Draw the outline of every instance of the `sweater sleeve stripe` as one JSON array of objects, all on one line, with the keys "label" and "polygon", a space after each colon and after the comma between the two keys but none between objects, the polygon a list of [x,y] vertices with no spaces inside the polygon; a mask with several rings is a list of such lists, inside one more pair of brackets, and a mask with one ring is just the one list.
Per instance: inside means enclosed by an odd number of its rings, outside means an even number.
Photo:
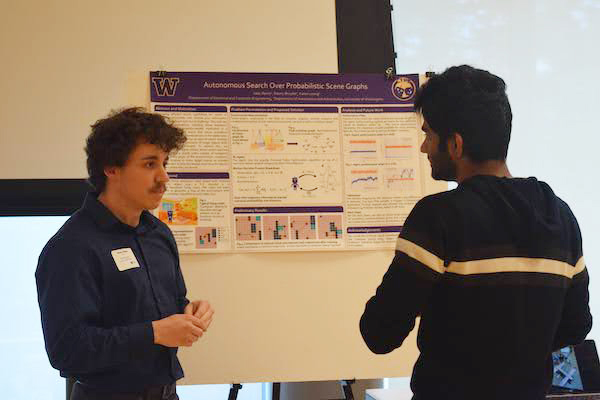
[{"label": "sweater sleeve stripe", "polygon": [[431,269],[432,270],[441,274],[445,273],[444,261],[432,253],[416,244],[401,237],[397,238],[396,250],[403,253]]},{"label": "sweater sleeve stripe", "polygon": [[585,263],[582,256],[575,266],[563,261],[539,258],[513,257],[498,258],[460,262],[451,262],[448,266],[448,272],[461,275],[469,275],[508,272],[532,272],[553,274],[571,278],[585,268]]},{"label": "sweater sleeve stripe", "polygon": [[586,268],[586,264],[583,257],[582,255],[576,264],[573,272],[573,276],[578,274],[582,272]]}]

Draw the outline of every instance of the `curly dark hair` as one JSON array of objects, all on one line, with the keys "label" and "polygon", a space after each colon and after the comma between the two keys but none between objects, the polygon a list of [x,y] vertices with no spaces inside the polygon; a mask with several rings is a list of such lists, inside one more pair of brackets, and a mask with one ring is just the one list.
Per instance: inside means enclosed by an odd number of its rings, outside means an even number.
[{"label": "curly dark hair", "polygon": [[88,182],[94,190],[100,193],[105,190],[106,182],[105,168],[113,166],[123,166],[138,143],[147,143],[157,145],[166,152],[181,149],[186,140],[186,136],[182,130],[174,126],[161,115],[149,113],[142,108],[135,107],[119,110],[114,110],[105,118],[98,120],[91,126],[92,130],[86,141],[87,167],[89,176]]},{"label": "curly dark hair", "polygon": [[418,91],[415,102],[416,111],[420,111],[432,130],[440,136],[440,151],[447,151],[446,145],[448,137],[454,133],[459,133],[463,138],[465,154],[474,162],[483,162],[489,160],[506,160],[511,133],[512,121],[512,114],[506,91],[506,84],[500,77],[496,76],[485,70],[477,69],[467,65],[462,65],[449,68],[441,74],[432,76]]}]

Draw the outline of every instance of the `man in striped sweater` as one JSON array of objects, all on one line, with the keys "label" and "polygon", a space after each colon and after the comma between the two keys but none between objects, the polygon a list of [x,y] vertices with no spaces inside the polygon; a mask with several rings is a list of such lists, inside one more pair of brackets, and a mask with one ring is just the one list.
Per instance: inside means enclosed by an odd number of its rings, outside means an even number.
[{"label": "man in striped sweater", "polygon": [[543,399],[552,379],[551,352],[567,345],[581,343],[591,328],[592,320],[588,303],[588,275],[582,252],[581,234],[577,222],[568,205],[556,196],[548,185],[534,178],[513,178],[507,168],[506,157],[510,138],[512,115],[503,80],[488,72],[463,65],[450,68],[440,75],[434,75],[419,91],[414,107],[423,114],[425,138],[420,150],[428,155],[434,179],[459,182],[457,189],[425,197],[417,203],[406,220],[397,243],[396,254],[375,295],[367,303],[360,324],[361,333],[368,347],[375,353],[387,353],[400,346],[414,326],[416,317],[420,316],[418,343],[420,354],[413,371],[411,386],[415,400],[444,399]]}]

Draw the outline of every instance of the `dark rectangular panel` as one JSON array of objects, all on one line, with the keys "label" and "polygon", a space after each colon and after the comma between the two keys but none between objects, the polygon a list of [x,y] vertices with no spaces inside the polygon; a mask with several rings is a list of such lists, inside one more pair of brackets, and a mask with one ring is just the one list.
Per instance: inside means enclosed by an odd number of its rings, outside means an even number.
[{"label": "dark rectangular panel", "polygon": [[89,187],[84,179],[0,179],[0,216],[51,216],[70,215],[81,206]]},{"label": "dark rectangular panel", "polygon": [[338,73],[384,73],[390,66],[395,73],[395,57],[393,43],[390,0],[336,0],[336,11],[338,54]]}]

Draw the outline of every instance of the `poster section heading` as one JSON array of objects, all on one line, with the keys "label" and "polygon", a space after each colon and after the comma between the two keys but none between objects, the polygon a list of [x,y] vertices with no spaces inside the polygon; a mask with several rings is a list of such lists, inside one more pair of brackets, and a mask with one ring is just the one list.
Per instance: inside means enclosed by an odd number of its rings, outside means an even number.
[{"label": "poster section heading", "polygon": [[[181,251],[187,253],[242,251],[280,251],[393,249],[405,219],[416,202],[425,195],[423,159],[419,151],[421,138],[419,121],[412,104],[419,82],[418,75],[399,76],[391,80],[378,75],[256,74],[150,73],[150,87],[153,111],[163,114],[186,133],[187,141],[183,149],[170,155],[168,189],[154,214],[171,228]],[[320,83],[324,88],[296,90],[293,101],[276,100],[261,102],[240,100],[251,83],[264,82]],[[232,88],[205,87],[207,82],[237,82],[235,97],[230,96]],[[342,101],[326,100],[325,92],[347,93]],[[235,99],[230,101],[204,100],[189,105],[190,99],[205,98],[206,90],[216,99]],[[306,102],[303,91],[310,90],[319,93],[319,105],[310,97]],[[353,89],[346,89],[346,84],[358,85]]]}]

